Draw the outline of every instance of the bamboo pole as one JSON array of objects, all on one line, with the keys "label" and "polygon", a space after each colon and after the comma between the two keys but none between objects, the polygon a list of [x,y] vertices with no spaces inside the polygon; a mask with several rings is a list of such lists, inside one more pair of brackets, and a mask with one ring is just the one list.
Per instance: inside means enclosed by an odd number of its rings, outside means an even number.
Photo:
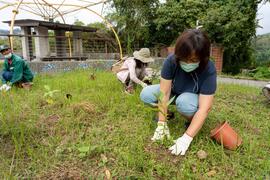
[{"label": "bamboo pole", "polygon": [[71,32],[67,31],[69,32],[66,32],[68,40],[69,50],[69,57],[72,57],[72,52],[71,39]]},{"label": "bamboo pole", "polygon": [[[13,12],[13,14],[10,27],[10,34],[13,34],[13,31],[15,19],[17,14],[18,14],[18,10],[20,6],[23,1],[24,0],[20,0],[17,5],[15,9],[11,12]],[[10,40],[10,47],[12,51],[13,49],[13,38],[11,35]]]},{"label": "bamboo pole", "polygon": [[57,11],[60,16],[62,19],[64,24],[66,24],[65,20],[62,14],[57,8],[53,7],[53,5],[49,4],[47,1],[43,0],[42,1],[50,7]]}]

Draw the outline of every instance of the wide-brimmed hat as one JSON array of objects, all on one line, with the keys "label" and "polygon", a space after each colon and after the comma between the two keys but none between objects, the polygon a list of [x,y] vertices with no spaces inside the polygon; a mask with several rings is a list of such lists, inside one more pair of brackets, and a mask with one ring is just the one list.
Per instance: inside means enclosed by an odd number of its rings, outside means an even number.
[{"label": "wide-brimmed hat", "polygon": [[4,51],[5,50],[9,49],[9,46],[5,45],[0,45],[0,52]]},{"label": "wide-brimmed hat", "polygon": [[138,51],[135,51],[133,54],[134,58],[135,58],[139,60],[144,63],[146,63],[153,62],[154,60],[150,55],[150,50],[147,48],[143,48]]}]

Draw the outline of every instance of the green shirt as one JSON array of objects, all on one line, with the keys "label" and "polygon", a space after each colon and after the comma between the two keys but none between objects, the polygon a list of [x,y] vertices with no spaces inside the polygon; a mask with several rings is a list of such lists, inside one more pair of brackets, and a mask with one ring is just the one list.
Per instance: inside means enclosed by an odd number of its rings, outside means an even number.
[{"label": "green shirt", "polygon": [[[27,82],[32,82],[33,78],[33,74],[30,69],[29,65],[27,64],[25,60],[24,60],[20,57],[14,54],[12,54],[11,61],[12,59],[12,63],[10,64],[8,63],[8,59],[5,59],[4,63],[4,67],[3,71],[8,71],[13,72],[13,75],[11,81],[10,80],[11,85],[15,83],[20,81]],[[2,80],[3,84],[7,83],[6,82],[6,81],[3,77]]]}]

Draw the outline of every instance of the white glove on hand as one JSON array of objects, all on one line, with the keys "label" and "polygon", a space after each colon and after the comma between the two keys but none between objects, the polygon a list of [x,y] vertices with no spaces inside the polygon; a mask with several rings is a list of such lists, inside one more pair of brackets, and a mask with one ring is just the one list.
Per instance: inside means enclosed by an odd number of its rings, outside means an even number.
[{"label": "white glove on hand", "polygon": [[9,85],[6,84],[3,84],[0,88],[0,91],[5,90],[7,89],[5,88]]},{"label": "white glove on hand", "polygon": [[175,155],[185,155],[186,152],[189,146],[193,139],[193,138],[188,135],[185,133],[184,135],[176,140],[174,145],[169,148],[170,151],[171,149],[171,153]]},{"label": "white glove on hand", "polygon": [[146,83],[143,83],[141,85],[144,89],[147,85],[148,86]]},{"label": "white glove on hand", "polygon": [[11,88],[11,86],[7,85],[5,91],[9,91]]},{"label": "white glove on hand", "polygon": [[158,122],[158,126],[155,131],[154,136],[150,139],[153,141],[155,141],[164,139],[164,137],[170,138],[170,134],[169,129],[166,122]]},{"label": "white glove on hand", "polygon": [[0,91],[7,91],[11,89],[11,86],[7,85],[8,84],[4,84],[0,87]]}]

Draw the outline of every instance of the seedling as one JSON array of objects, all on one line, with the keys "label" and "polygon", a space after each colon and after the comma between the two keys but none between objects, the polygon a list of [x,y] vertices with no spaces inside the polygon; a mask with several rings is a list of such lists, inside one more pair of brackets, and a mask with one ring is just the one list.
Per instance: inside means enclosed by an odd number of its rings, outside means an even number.
[{"label": "seedling", "polygon": [[96,78],[96,69],[93,69],[92,73],[90,74],[90,78],[91,80],[95,80]]},{"label": "seedling", "polygon": [[60,92],[60,90],[51,90],[51,88],[47,85],[44,86],[44,87],[47,92],[44,93],[44,97],[46,98],[46,102],[49,104],[53,104],[54,102],[54,94],[58,92]]},{"label": "seedling", "polygon": [[174,95],[172,98],[171,97],[167,103],[163,101],[164,95],[164,93],[160,92],[156,94],[154,94],[156,97],[158,101],[158,103],[156,104],[151,104],[154,105],[156,107],[157,105],[158,109],[158,113],[159,112],[165,117],[165,121],[166,123],[168,119],[168,115],[167,110],[165,113],[164,109],[166,108],[174,101],[175,97]]}]

